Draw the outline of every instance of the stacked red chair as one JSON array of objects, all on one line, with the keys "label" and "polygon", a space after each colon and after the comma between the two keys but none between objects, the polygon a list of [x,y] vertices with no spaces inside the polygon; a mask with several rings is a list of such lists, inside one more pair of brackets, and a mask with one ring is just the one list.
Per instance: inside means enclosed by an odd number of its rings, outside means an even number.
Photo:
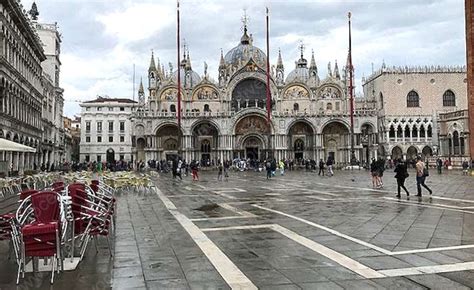
[{"label": "stacked red chair", "polygon": [[33,194],[22,202],[31,202],[33,213],[32,217],[22,218],[17,217],[21,226],[22,222],[29,222],[21,227],[21,261],[19,268],[17,280],[17,284],[19,283],[20,271],[24,275],[27,257],[52,257],[52,270],[51,283],[53,283],[55,270],[60,268],[58,266],[61,259],[61,243],[60,239],[61,233],[61,225],[59,220],[60,210],[60,196],[55,192],[46,191]]}]

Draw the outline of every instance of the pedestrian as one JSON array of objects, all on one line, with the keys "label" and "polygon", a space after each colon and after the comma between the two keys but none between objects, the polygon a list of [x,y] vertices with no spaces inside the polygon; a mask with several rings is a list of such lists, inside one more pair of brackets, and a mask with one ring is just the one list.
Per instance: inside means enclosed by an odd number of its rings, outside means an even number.
[{"label": "pedestrian", "polygon": [[276,174],[277,164],[276,160],[273,158],[271,161],[271,173],[272,177],[275,177]]},{"label": "pedestrian", "polygon": [[385,162],[383,158],[379,158],[376,162],[377,178],[377,188],[383,188],[383,174],[385,170]]},{"label": "pedestrian", "polygon": [[195,181],[199,180],[197,170],[197,162],[194,160],[192,160],[190,164],[191,173],[192,177],[192,180]]},{"label": "pedestrian", "polygon": [[267,179],[270,179],[272,177],[272,173],[271,164],[270,160],[267,160],[265,164],[265,167],[267,175]]},{"label": "pedestrian", "polygon": [[407,177],[408,178],[409,176],[406,163],[401,159],[398,159],[397,164],[394,171],[396,173],[395,177],[397,181],[397,198],[400,198],[401,188],[403,188],[407,195],[407,199],[409,197],[409,193],[404,184]]},{"label": "pedestrian", "polygon": [[415,166],[416,170],[416,174],[417,188],[418,193],[417,196],[420,197],[422,196],[422,191],[421,186],[428,190],[430,195],[432,194],[432,190],[425,184],[426,177],[430,175],[429,174],[428,170],[425,166],[425,164],[420,156],[417,157],[417,162]]},{"label": "pedestrian", "polygon": [[373,188],[377,188],[379,184],[378,183],[378,175],[377,164],[375,158],[373,158],[371,164],[370,163],[370,168],[372,180]]},{"label": "pedestrian", "polygon": [[443,162],[441,158],[438,158],[436,164],[437,162],[437,166],[438,174],[442,174],[442,172]]},{"label": "pedestrian", "polygon": [[228,173],[228,172],[230,168],[230,161],[226,160],[224,163],[224,176],[226,181],[228,181],[229,174]]},{"label": "pedestrian", "polygon": [[464,160],[462,164],[462,167],[463,171],[462,175],[468,175],[469,164],[467,160]]},{"label": "pedestrian", "polygon": [[319,170],[318,175],[321,175],[321,173],[324,177],[325,170],[324,172],[324,167],[325,163],[324,163],[323,159],[320,159],[319,164]]},{"label": "pedestrian", "polygon": [[221,162],[220,161],[217,167],[219,168],[217,168],[218,170],[218,181],[222,181],[223,170],[223,166]]},{"label": "pedestrian", "polygon": [[333,170],[333,161],[331,157],[328,157],[326,164],[327,166],[328,172],[328,176],[332,176],[334,175]]},{"label": "pedestrian", "polygon": [[282,158],[279,163],[280,175],[283,176],[284,174],[285,168],[285,164]]}]

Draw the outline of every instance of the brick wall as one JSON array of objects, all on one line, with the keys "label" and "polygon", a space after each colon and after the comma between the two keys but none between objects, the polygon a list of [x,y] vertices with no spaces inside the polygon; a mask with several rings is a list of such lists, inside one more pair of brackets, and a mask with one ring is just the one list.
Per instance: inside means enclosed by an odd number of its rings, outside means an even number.
[{"label": "brick wall", "polygon": [[469,142],[470,152],[471,158],[474,158],[474,0],[465,0],[466,26],[466,40],[467,62],[468,88],[468,97],[469,119],[469,125],[470,135]]}]

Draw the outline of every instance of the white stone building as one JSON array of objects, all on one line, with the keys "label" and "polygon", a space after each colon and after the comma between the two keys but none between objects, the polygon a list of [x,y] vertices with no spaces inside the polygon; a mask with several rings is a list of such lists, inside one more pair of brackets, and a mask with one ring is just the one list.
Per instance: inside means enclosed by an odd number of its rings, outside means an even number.
[{"label": "white stone building", "polygon": [[[253,38],[247,34],[247,26],[237,45],[225,54],[221,52],[217,82],[210,78],[206,67],[202,77],[192,69],[190,55],[188,51],[179,65],[181,72],[182,96],[182,128],[177,127],[177,71],[171,65],[168,71],[152,56],[148,73],[148,99],[142,87],[139,93],[139,110],[133,113],[132,120],[135,159],[166,159],[178,154],[187,160],[230,160],[237,157],[261,160],[270,156],[280,159],[321,159],[333,158],[339,166],[350,162],[350,106],[345,68],[341,72],[336,62],[333,68],[328,64],[328,74],[320,78],[314,54],[309,62],[304,58],[303,48],[294,68],[286,76],[281,53],[275,66],[271,68],[270,85],[272,103],[271,122],[266,121],[266,54],[253,44]],[[355,153],[357,159],[363,161],[377,156],[377,115],[375,109],[358,105],[354,119]]]},{"label": "white stone building", "polygon": [[[467,110],[467,94],[466,71],[465,67],[388,67],[384,66],[362,82],[365,99],[375,101],[378,111],[378,128],[380,144],[380,154],[393,158],[406,158],[411,161],[419,154],[427,156],[438,155],[446,158],[453,157],[468,156],[467,148],[468,130],[463,122],[452,122],[450,129],[443,125],[446,121],[456,119],[459,115],[450,113]],[[452,135],[456,137],[454,141]],[[451,146],[449,142],[453,142]]]},{"label": "white stone building", "polygon": [[111,162],[120,160],[129,161],[133,161],[132,150],[132,137],[130,117],[137,103],[129,99],[119,98],[106,98],[100,97],[94,100],[83,102],[81,105],[81,117],[80,160],[82,162]]}]

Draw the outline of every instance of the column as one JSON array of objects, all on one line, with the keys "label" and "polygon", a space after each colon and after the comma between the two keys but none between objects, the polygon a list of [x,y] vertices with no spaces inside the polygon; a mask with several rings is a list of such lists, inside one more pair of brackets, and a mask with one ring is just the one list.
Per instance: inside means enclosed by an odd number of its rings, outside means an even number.
[{"label": "column", "polygon": [[410,127],[410,143],[413,143],[413,127]]},{"label": "column", "polygon": [[389,135],[389,131],[386,131],[386,143],[389,143],[390,140],[389,137],[390,139]]},{"label": "column", "polygon": [[[378,152],[377,148],[374,148],[374,157],[377,161],[378,157]],[[370,160],[367,161],[370,162]]]}]

